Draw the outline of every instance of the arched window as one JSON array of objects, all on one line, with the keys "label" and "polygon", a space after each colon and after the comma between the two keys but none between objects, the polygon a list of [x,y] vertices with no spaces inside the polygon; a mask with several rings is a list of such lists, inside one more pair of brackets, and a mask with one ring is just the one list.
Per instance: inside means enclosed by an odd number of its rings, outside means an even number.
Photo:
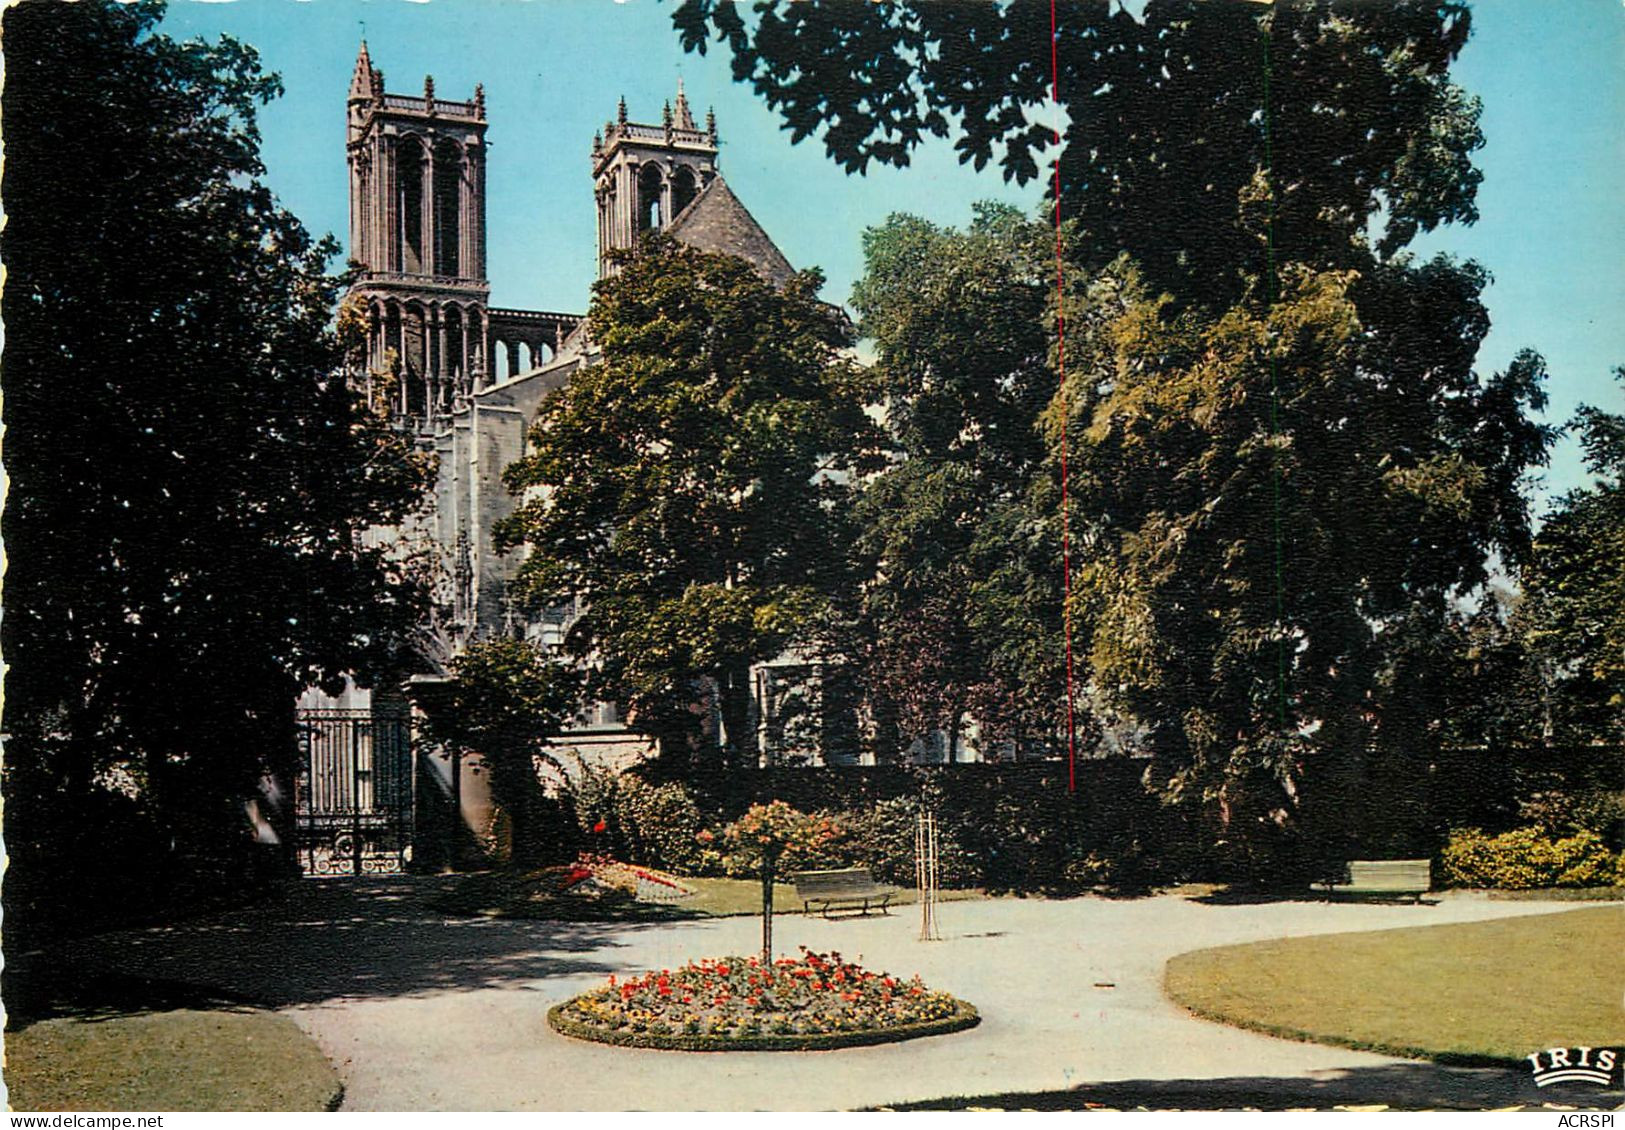
[{"label": "arched window", "polygon": [[460,383],[467,378],[467,365],[463,351],[464,329],[464,316],[462,308],[455,304],[448,304],[443,311],[443,319],[446,348],[446,360],[447,370],[441,374],[442,379]]},{"label": "arched window", "polygon": [[697,194],[698,190],[696,178],[693,170],[686,166],[678,169],[672,179],[672,212],[673,218],[681,214]]},{"label": "arched window", "polygon": [[509,352],[508,343],[501,339],[493,336],[490,348],[490,355],[487,361],[488,378],[492,384],[503,382],[513,375],[509,370]]},{"label": "arched window", "polygon": [[661,228],[664,224],[666,218],[662,216],[660,208],[663,185],[663,179],[658,165],[651,163],[645,165],[640,171],[638,179],[638,229],[640,233]]},{"label": "arched window", "polygon": [[423,243],[423,164],[425,157],[423,149],[415,137],[401,138],[397,159],[398,228],[395,234],[400,250],[400,270],[409,274],[427,273]]},{"label": "arched window", "polygon": [[461,188],[463,156],[462,148],[454,139],[440,139],[435,149],[434,180],[435,274],[454,277],[462,275],[460,230]]}]

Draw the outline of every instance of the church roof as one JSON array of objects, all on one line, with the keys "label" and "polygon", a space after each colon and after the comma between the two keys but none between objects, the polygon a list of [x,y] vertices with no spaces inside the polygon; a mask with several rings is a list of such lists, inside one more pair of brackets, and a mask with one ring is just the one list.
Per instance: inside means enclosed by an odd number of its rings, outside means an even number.
[{"label": "church roof", "polygon": [[780,288],[795,274],[795,270],[764,229],[732,192],[722,177],[717,174],[672,221],[665,232],[678,241],[702,251],[735,256],[750,262],[769,281]]}]

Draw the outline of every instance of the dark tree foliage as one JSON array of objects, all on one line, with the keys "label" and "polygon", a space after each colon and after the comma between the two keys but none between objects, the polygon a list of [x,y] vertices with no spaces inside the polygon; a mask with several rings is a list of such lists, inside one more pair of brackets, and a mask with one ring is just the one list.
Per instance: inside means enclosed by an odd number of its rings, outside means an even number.
[{"label": "dark tree foliage", "polygon": [[[8,877],[8,909],[32,880],[84,869],[86,882],[141,897],[125,878],[141,869],[159,890],[204,856],[241,857],[248,838],[243,806],[267,773],[286,777],[294,748],[293,701],[301,686],[379,667],[417,616],[416,592],[360,534],[366,526],[392,522],[420,489],[421,470],[354,401],[329,324],[340,281],[326,273],[335,244],[312,239],[263,184],[255,110],[281,91],[251,48],[233,41],[178,43],[155,33],[162,4],[24,2],[5,12],[5,420],[7,439],[5,682],[7,845],[22,877]],[[144,827],[157,861],[130,844]]]},{"label": "dark tree foliage", "polygon": [[[954,759],[967,717],[976,719],[985,746],[998,739],[1040,739],[1053,733],[1054,708],[1060,693],[1053,644],[1060,632],[1058,599],[1032,602],[1034,583],[1047,592],[1048,551],[1035,577],[1023,548],[1024,501],[1035,473],[1048,474],[1036,422],[1054,390],[1044,315],[1053,284],[1054,231],[1007,208],[984,204],[968,231],[948,230],[902,214],[865,233],[866,271],[853,296],[863,333],[876,343],[875,376],[898,461],[861,487],[859,551],[875,579],[867,588],[866,611],[875,640],[867,677],[877,719],[894,716],[901,729],[892,747],[941,729]],[[1041,643],[1037,655],[1017,653],[1031,640]],[[1053,521],[1027,534],[1056,534]]]},{"label": "dark tree foliage", "polygon": [[[1058,97],[1065,116],[1059,183],[1065,215],[1077,221],[1087,266],[1100,267],[1126,250],[1154,287],[1220,309],[1239,296],[1247,273],[1261,274],[1266,250],[1248,216],[1261,214],[1273,195],[1276,256],[1327,270],[1359,265],[1367,224],[1376,221],[1376,248],[1385,256],[1437,224],[1476,219],[1478,103],[1449,81],[1449,66],[1469,38],[1469,11],[1460,0],[1299,0],[1270,4],[1200,0],[1151,0],[1138,20],[1114,0],[1062,0],[1056,5]],[[828,154],[851,173],[875,163],[903,165],[926,137],[955,135],[961,159],[979,168],[996,161],[1007,179],[1029,182],[1054,158],[1049,0],[946,4],[930,0],[762,0],[745,16],[735,0],[682,0],[672,18],[685,49],[704,53],[712,37],[728,45],[736,80],[749,82],[798,141],[820,132]]]},{"label": "dark tree foliage", "polygon": [[1119,315],[1076,346],[1084,352],[1107,346],[1105,364],[1069,359],[1069,412],[1079,503],[1070,516],[1081,549],[1075,597],[1089,668],[1096,684],[1150,727],[1154,781],[1171,797],[1212,803],[1244,854],[1260,847],[1254,829],[1280,847],[1305,829],[1334,856],[1352,846],[1380,851],[1365,804],[1371,783],[1411,782],[1397,793],[1416,796],[1429,751],[1438,748],[1452,701],[1445,673],[1461,619],[1455,604],[1483,591],[1492,553],[1514,567],[1527,559],[1530,523],[1522,476],[1543,462],[1553,431],[1529,419],[1544,403],[1542,360],[1526,350],[1503,372],[1482,379],[1471,367],[1487,323],[1478,294],[1483,275],[1440,261],[1419,268],[1400,263],[1362,280],[1343,273],[1286,272],[1277,302],[1241,304],[1217,319],[1191,311],[1170,318],[1127,271],[1118,288]]},{"label": "dark tree foliage", "polygon": [[778,657],[790,646],[812,647],[850,603],[846,516],[849,476],[872,461],[874,442],[858,368],[843,356],[851,331],[840,313],[815,298],[821,276],[805,271],[777,290],[742,259],[700,252],[655,235],[596,288],[589,318],[603,361],[583,369],[544,402],[530,433],[530,452],[508,469],[507,483],[527,497],[498,533],[506,544],[532,547],[520,573],[520,587],[541,602],[575,598],[586,606],[569,631],[566,646],[589,670],[589,694],[630,706],[633,726],[658,739],[664,756],[681,765],[702,748],[703,688],[714,686],[732,758],[755,755],[749,715],[751,665]]},{"label": "dark tree foliage", "polygon": [[[1625,741],[1625,415],[1582,406],[1571,426],[1578,431],[1594,485],[1570,492],[1560,500],[1535,539],[1533,564],[1525,573],[1525,599],[1514,621],[1539,669],[1544,690],[1541,720],[1542,738],[1564,741]],[[1615,374],[1625,386],[1625,368]]]},{"label": "dark tree foliage", "polygon": [[[750,83],[798,141],[819,134],[831,158],[856,173],[873,161],[901,166],[927,137],[953,137],[962,159],[1021,183],[1057,171],[1058,213],[1067,222],[1066,384],[1050,408],[1047,461],[1016,504],[992,510],[981,529],[1010,548],[1004,562],[970,556],[981,608],[1004,613],[1006,641],[1026,640],[1033,672],[1060,563],[1046,520],[1057,511],[1062,427],[1075,460],[1069,523],[1076,567],[1072,616],[1094,702],[1123,713],[1159,754],[1151,782],[1168,797],[1206,806],[1253,861],[1273,858],[1295,831],[1314,825],[1325,843],[1358,832],[1357,798],[1367,782],[1419,772],[1427,750],[1461,728],[1462,690],[1516,660],[1474,664],[1460,650],[1488,631],[1457,610],[1486,585],[1491,554],[1514,571],[1529,560],[1530,523],[1522,478],[1543,461],[1552,433],[1529,419],[1543,405],[1543,362],[1532,352],[1487,378],[1472,367],[1488,324],[1477,265],[1413,261],[1403,250],[1420,231],[1476,220],[1479,103],[1452,82],[1449,69],[1470,35],[1469,9],[1460,0],[1285,0],[1272,4],[1150,0],[1138,16],[1111,0],[1060,0],[1020,0],[975,4],[890,2],[682,0],[672,19],[686,50],[725,43],[738,81]],[[906,519],[953,498],[930,461],[895,474],[889,506]],[[991,396],[1007,387],[924,334],[913,340],[947,374]],[[958,402],[922,398],[956,436]],[[1063,111],[1056,151],[1053,94]]]}]

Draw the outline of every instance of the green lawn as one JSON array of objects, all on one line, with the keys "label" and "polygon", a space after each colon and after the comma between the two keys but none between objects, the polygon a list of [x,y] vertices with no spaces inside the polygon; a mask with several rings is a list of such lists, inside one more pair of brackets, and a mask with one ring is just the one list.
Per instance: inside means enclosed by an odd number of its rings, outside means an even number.
[{"label": "green lawn", "polygon": [[1625,939],[1625,907],[1616,905],[1488,922],[1287,939],[1198,951],[1170,960],[1164,982],[1169,997],[1198,1015],[1270,1034],[1447,1062],[1518,1062],[1533,1050],[1553,1046],[1617,1046],[1625,1043],[1625,1011],[1621,1008],[1619,961]]},{"label": "green lawn", "polygon": [[195,1111],[318,1111],[334,1108],[343,1092],[338,1077],[315,1043],[288,1018],[259,1010],[226,1011],[176,1010],[99,1019],[51,1018],[5,1034],[5,1077],[12,1109],[28,1111],[164,1110]]},{"label": "green lawn", "polygon": [[[761,887],[758,880],[684,877],[680,880],[696,890],[692,896],[669,903],[651,903],[567,896],[538,898],[531,880],[524,874],[493,872],[468,876],[453,892],[436,901],[436,906],[447,913],[501,917],[595,921],[654,921],[759,914],[761,909]],[[792,884],[774,884],[774,908],[776,912],[799,912],[803,909]],[[986,897],[982,891],[939,891],[940,901],[954,901]],[[893,900],[892,906],[912,906],[917,896],[913,890],[899,890]]]}]

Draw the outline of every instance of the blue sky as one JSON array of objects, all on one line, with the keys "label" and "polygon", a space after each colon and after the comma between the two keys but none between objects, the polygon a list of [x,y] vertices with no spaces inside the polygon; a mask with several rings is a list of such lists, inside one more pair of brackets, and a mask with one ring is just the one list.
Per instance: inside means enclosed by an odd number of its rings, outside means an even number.
[{"label": "blue sky", "polygon": [[[491,149],[488,178],[489,270],[496,305],[583,311],[596,265],[588,150],[624,93],[632,119],[656,123],[681,74],[697,115],[714,105],[722,143],[720,165],[729,182],[797,267],[819,265],[830,278],[826,296],[843,301],[861,270],[861,232],[901,210],[947,224],[964,224],[975,200],[998,199],[1035,209],[1043,186],[1010,187],[991,168],[980,174],[960,165],[946,142],[923,149],[909,168],[847,177],[810,141],[792,147],[775,116],[730,77],[726,52],[684,55],[669,24],[672,3],[647,0],[173,0],[163,30],[176,37],[231,35],[258,47],[266,67],[282,74],[288,93],[263,112],[264,153],[270,185],[312,231],[348,235],[343,103],[363,26],[374,63],[397,93],[421,92],[424,74],[433,74],[441,98],[467,99],[477,81],[486,87]],[[1418,253],[1444,251],[1483,262],[1496,279],[1487,295],[1494,326],[1479,358],[1482,371],[1498,370],[1524,345],[1540,349],[1550,364],[1551,421],[1564,422],[1583,401],[1617,412],[1625,408],[1612,368],[1625,363],[1625,221],[1620,205],[1625,159],[1625,8],[1619,0],[1476,0],[1473,38],[1457,67],[1458,80],[1484,100],[1481,219],[1473,228],[1447,229],[1417,241]],[[1557,494],[1584,481],[1578,450],[1570,441],[1556,451],[1544,493]]]}]

